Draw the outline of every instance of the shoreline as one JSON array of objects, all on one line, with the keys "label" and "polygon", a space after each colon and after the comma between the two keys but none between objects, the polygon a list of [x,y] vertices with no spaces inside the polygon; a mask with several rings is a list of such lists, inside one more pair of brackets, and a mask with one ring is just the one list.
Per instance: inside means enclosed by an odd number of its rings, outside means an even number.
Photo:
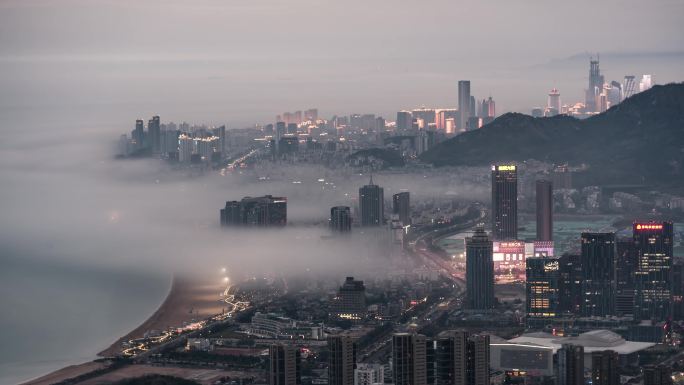
[{"label": "shoreline", "polygon": [[96,358],[91,361],[70,365],[21,383],[23,385],[45,385],[75,377],[93,370],[101,366],[94,360],[104,358],[118,357],[122,350],[122,343],[129,340],[143,337],[147,331],[162,331],[170,328],[181,327],[188,323],[204,319],[220,313],[227,305],[219,301],[221,292],[224,288],[220,283],[208,284],[196,278],[173,276],[168,294],[155,311],[137,327],[115,341],[108,347],[96,354]]}]

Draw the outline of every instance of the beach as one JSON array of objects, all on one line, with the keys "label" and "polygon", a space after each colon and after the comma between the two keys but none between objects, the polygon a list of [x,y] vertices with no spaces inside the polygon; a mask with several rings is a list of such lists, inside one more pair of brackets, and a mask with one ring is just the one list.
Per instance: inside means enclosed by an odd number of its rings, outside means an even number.
[{"label": "beach", "polygon": [[[209,284],[198,279],[175,276],[166,298],[159,308],[144,322],[139,326],[113,343],[109,347],[98,354],[102,357],[113,357],[119,355],[122,350],[122,343],[129,340],[143,337],[148,332],[165,330],[169,328],[181,327],[185,324],[201,320],[222,312],[226,309],[226,304],[219,301],[221,292],[226,288],[221,283]],[[80,365],[72,365],[24,383],[26,385],[44,385],[57,382],[83,374],[102,367],[102,365],[95,362],[87,362]]]}]

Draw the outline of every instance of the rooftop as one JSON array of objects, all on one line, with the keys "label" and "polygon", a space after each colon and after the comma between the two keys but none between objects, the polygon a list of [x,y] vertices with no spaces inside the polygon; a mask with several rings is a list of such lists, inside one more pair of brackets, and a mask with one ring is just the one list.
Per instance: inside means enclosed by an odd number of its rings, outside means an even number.
[{"label": "rooftop", "polygon": [[596,351],[611,350],[615,351],[619,354],[624,355],[629,354],[646,349],[655,345],[655,343],[627,341],[619,335],[609,330],[596,330],[584,333],[578,336],[568,337],[560,337],[547,333],[540,332],[525,334],[519,337],[509,340],[510,343],[535,345],[553,348],[554,354],[564,344],[568,343],[583,346],[586,354]]}]

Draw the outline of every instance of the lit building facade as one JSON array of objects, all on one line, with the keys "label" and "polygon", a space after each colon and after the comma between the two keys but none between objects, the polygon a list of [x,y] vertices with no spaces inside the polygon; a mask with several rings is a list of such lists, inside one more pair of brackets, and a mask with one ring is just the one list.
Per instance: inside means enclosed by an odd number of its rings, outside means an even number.
[{"label": "lit building facade", "polygon": [[517,169],[515,165],[492,165],[491,179],[492,185],[492,235],[494,240],[513,240],[517,239]]}]

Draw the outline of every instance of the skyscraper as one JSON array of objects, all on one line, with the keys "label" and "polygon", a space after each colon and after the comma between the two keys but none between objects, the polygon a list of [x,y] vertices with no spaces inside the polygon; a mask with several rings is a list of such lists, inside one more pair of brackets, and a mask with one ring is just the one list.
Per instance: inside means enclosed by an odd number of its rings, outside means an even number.
[{"label": "skyscraper", "polygon": [[439,334],[436,340],[436,372],[437,383],[445,385],[489,385],[490,381],[489,371],[490,363],[490,346],[489,335],[472,335],[464,331],[447,331]]},{"label": "skyscraper", "polygon": [[393,214],[398,215],[400,220],[404,226],[410,225],[411,221],[410,210],[410,192],[401,192],[393,195]]},{"label": "skyscraper", "polygon": [[492,225],[493,223],[492,235],[494,240],[512,240],[517,239],[517,173],[515,165],[492,165],[492,171],[491,175],[492,183]]},{"label": "skyscraper", "polygon": [[349,233],[351,230],[351,223],[352,223],[350,207],[346,206],[336,206],[331,208],[330,215],[330,227],[333,232],[338,233]]},{"label": "skyscraper", "polygon": [[635,222],[633,226],[633,237],[637,260],[637,267],[635,275],[637,293],[636,300],[635,317],[640,320],[651,320],[662,321],[667,319],[671,314],[671,292],[670,275],[673,264],[673,222]]},{"label": "skyscraper", "polygon": [[283,344],[275,344],[270,346],[269,351],[270,364],[269,381],[269,385],[301,385],[301,357],[299,347]]},{"label": "skyscraper", "polygon": [[548,93],[547,110],[549,113],[545,116],[553,116],[561,113],[561,104],[560,95],[559,91],[555,88],[554,88]]},{"label": "skyscraper", "polygon": [[615,269],[616,242],[614,233],[582,233],[581,238],[582,293],[581,315],[589,317],[594,316],[602,317],[614,314]]},{"label": "skyscraper", "polygon": [[470,81],[466,80],[462,80],[458,82],[458,108],[460,117],[458,130],[465,130],[467,122],[470,117],[471,102],[470,87]]},{"label": "skyscraper", "polygon": [[356,367],[357,353],[357,345],[355,339],[350,336],[336,335],[327,337],[327,342],[329,353],[328,380],[328,385],[354,385],[354,371]]},{"label": "skyscraper", "polygon": [[559,259],[559,304],[558,311],[562,313],[567,313],[575,315],[580,313],[582,301],[582,275],[581,256],[573,254],[564,254]]},{"label": "skyscraper", "polygon": [[559,293],[559,282],[560,278],[559,263],[558,259],[554,258],[526,258],[526,309],[528,322],[554,317],[558,315]]},{"label": "skyscraper", "polygon": [[136,122],[135,129],[132,131],[131,135],[133,143],[133,148],[136,152],[144,148],[144,124],[143,120],[138,119]]},{"label": "skyscraper", "polygon": [[552,183],[547,180],[538,180],[536,183],[536,240],[541,241],[551,241],[553,238],[553,192]]},{"label": "skyscraper", "polygon": [[619,364],[619,356],[617,352],[610,350],[603,351],[594,351],[591,356],[592,360],[592,385],[620,385]]},{"label": "skyscraper", "polygon": [[634,95],[637,91],[636,92],[636,87],[635,76],[633,75],[625,75],[622,87],[623,93],[623,100],[628,98]]},{"label": "skyscraper", "polygon": [[590,64],[589,83],[586,95],[586,100],[585,104],[588,112],[594,112],[598,111],[598,96],[601,92],[603,87],[604,81],[604,77],[600,74],[599,61],[597,57],[597,60],[590,59]]},{"label": "skyscraper", "polygon": [[226,202],[226,207],[220,210],[221,225],[225,227],[230,226],[259,227],[279,227],[287,225],[287,199],[284,197],[274,197],[270,195],[260,197],[245,197],[240,202],[234,201],[230,201]]},{"label": "skyscraper", "polygon": [[153,154],[159,154],[161,146],[160,145],[160,116],[154,116],[148,123],[148,129],[150,145]]},{"label": "skyscraper", "polygon": [[396,128],[398,130],[403,131],[407,131],[411,129],[412,127],[412,112],[403,110],[398,112],[397,111]]},{"label": "skyscraper", "polygon": [[384,191],[380,186],[373,184],[372,176],[369,183],[359,189],[359,199],[361,215],[361,226],[381,226],[384,221]]},{"label": "skyscraper", "polygon": [[558,385],[584,385],[584,346],[567,344],[563,344],[561,349],[558,350],[558,377],[557,375]]},{"label": "skyscraper", "polygon": [[494,282],[493,251],[493,246],[491,241],[482,227],[478,227],[472,237],[466,238],[466,300],[467,308],[478,310],[488,310],[494,308]]},{"label": "skyscraper", "polygon": [[423,335],[406,333],[395,333],[392,338],[392,367],[393,381],[395,385],[428,385],[428,355],[435,356],[427,350],[430,349],[427,338]]},{"label": "skyscraper", "polygon": [[336,318],[354,321],[362,320],[366,315],[366,308],[365,287],[363,281],[354,279],[354,277],[346,277],[345,281],[339,290],[337,295],[334,299],[331,308],[331,315]]}]

